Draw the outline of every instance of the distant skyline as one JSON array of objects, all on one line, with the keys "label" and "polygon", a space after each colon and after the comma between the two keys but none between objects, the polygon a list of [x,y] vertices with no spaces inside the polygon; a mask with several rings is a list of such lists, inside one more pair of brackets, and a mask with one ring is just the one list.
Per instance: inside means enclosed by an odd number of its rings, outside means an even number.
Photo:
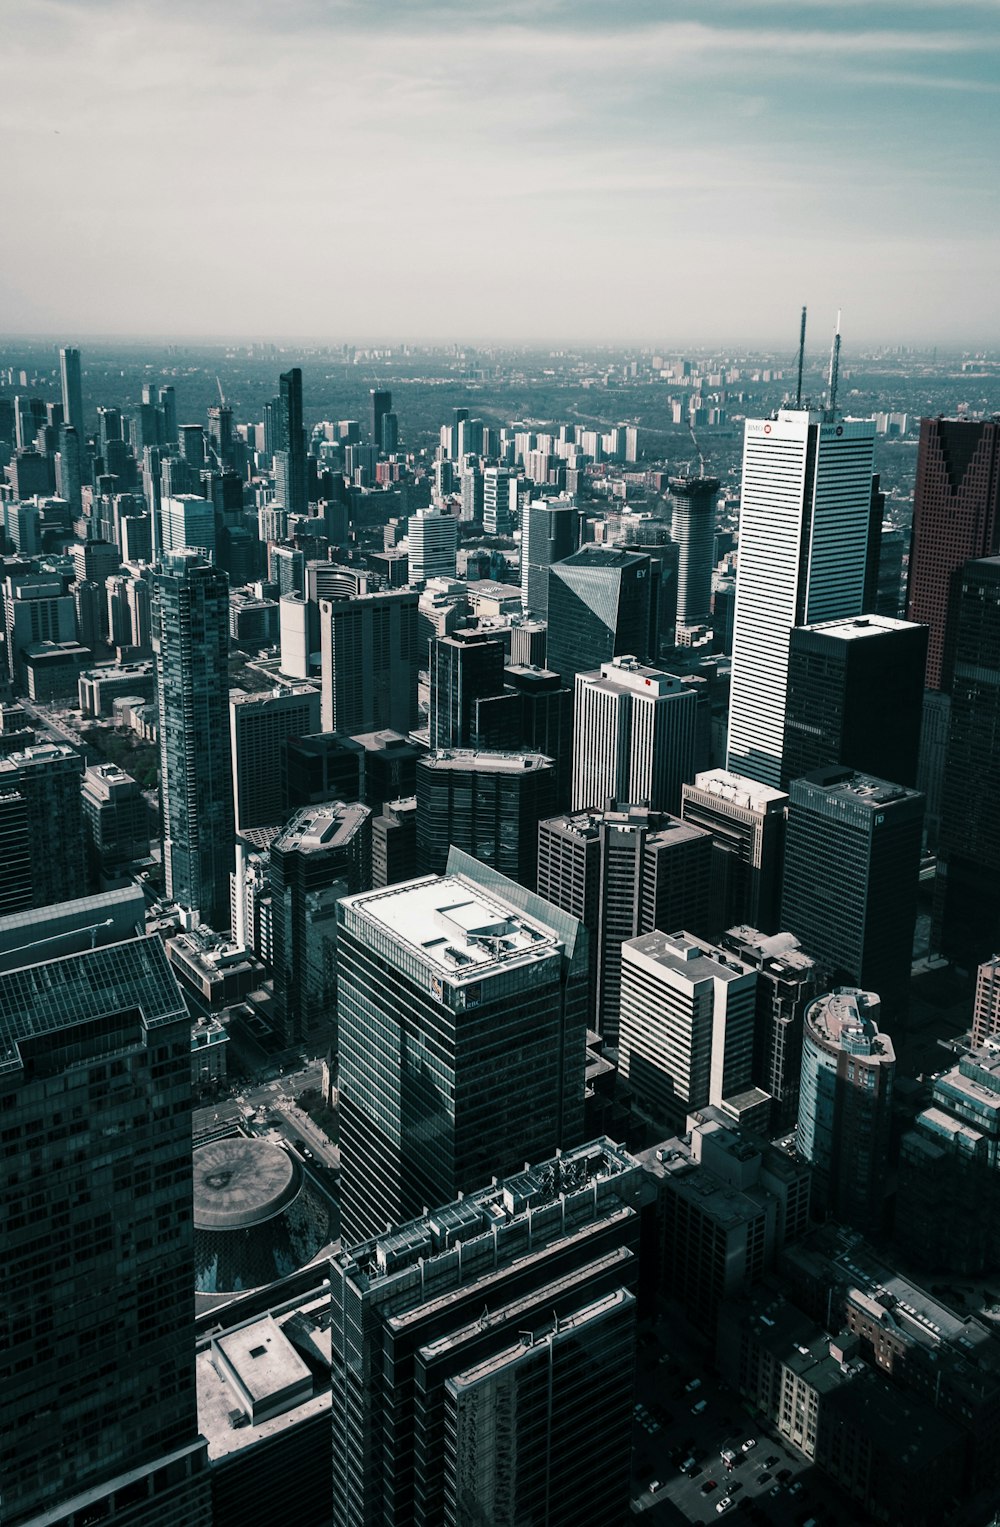
[{"label": "distant skyline", "polygon": [[848,349],[877,344],[983,348],[1000,346],[1000,207],[994,180],[1000,140],[1000,5],[999,1],[717,0],[695,18],[667,0],[508,0],[490,8],[421,0],[221,0],[156,7],[148,0],[35,0],[28,17],[13,5],[0,10],[7,236],[0,266],[0,332],[85,340],[91,335],[339,340],[366,344],[457,340],[542,345],[723,343],[794,349],[799,304],[810,304],[809,350],[825,345],[840,307]]}]

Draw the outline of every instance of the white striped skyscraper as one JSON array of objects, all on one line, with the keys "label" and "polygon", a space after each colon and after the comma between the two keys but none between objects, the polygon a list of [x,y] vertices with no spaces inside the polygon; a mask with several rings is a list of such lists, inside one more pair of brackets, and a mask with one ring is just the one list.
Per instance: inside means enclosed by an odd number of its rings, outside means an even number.
[{"label": "white striped skyscraper", "polygon": [[572,785],[572,811],[603,807],[609,799],[636,805],[645,804],[655,811],[679,812],[682,785],[695,777],[697,697],[693,688],[677,677],[646,666],[627,656],[602,664],[599,672],[576,675]]}]

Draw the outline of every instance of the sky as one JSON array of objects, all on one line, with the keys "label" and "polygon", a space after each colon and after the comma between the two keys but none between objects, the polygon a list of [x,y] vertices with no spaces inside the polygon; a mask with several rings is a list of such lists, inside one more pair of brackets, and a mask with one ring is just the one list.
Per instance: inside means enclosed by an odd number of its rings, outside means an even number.
[{"label": "sky", "polygon": [[938,345],[981,350],[1000,346],[1000,0],[717,0],[698,6],[658,0],[78,0],[0,4],[3,230],[0,246],[0,333],[48,333],[70,341],[98,333],[389,343],[438,339],[470,343],[796,344],[799,306],[808,302],[813,339],[843,310],[845,344]]}]

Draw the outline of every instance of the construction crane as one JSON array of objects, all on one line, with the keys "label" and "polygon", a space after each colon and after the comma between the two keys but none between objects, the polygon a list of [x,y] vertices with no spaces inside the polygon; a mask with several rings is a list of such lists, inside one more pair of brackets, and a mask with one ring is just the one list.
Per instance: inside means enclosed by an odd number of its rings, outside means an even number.
[{"label": "construction crane", "polygon": [[221,380],[217,374],[216,377],[216,381],[221,405],[226,407],[226,400]]},{"label": "construction crane", "polygon": [[[689,432],[695,450],[697,454],[698,464],[698,474],[700,478],[706,475],[705,471],[706,459],[700,445],[693,425],[689,424]],[[685,476],[690,477],[693,459],[688,461],[685,470]]]}]

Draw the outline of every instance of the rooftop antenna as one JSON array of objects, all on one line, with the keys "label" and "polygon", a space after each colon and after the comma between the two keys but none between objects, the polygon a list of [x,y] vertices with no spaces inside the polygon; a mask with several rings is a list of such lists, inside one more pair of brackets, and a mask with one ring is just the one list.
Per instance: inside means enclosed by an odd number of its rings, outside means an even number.
[{"label": "rooftop antenna", "polygon": [[836,398],[839,368],[839,357],[841,342],[841,310],[838,310],[835,334],[831,354],[829,381],[829,410],[831,423],[835,419]]},{"label": "rooftop antenna", "polygon": [[797,410],[801,409],[803,368],[804,360],[804,350],[806,331],[807,308],[804,304],[801,311],[800,338],[798,357],[796,400],[795,406]]}]

